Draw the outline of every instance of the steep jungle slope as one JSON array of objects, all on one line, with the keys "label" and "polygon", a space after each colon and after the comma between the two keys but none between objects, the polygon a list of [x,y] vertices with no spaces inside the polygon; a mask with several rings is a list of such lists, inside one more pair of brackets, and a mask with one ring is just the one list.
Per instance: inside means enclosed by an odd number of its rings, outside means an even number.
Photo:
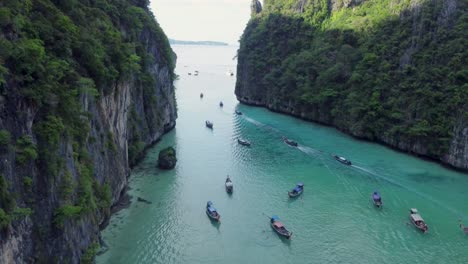
[{"label": "steep jungle slope", "polygon": [[404,151],[432,158],[460,169],[468,170],[468,36],[468,2],[461,0],[436,0],[432,1],[416,0],[264,0],[263,11],[258,0],[254,0],[251,6],[253,15],[242,36],[238,53],[238,73],[235,93],[240,102],[267,107],[272,110],[333,126],[354,136],[383,143]]},{"label": "steep jungle slope", "polygon": [[173,82],[175,57],[163,32],[148,8],[149,0],[33,0],[5,0],[0,2],[0,263],[90,263],[98,247],[100,227],[105,226],[112,205],[116,204],[124,193],[130,166],[138,160],[146,148],[155,142],[175,125],[176,111]]}]

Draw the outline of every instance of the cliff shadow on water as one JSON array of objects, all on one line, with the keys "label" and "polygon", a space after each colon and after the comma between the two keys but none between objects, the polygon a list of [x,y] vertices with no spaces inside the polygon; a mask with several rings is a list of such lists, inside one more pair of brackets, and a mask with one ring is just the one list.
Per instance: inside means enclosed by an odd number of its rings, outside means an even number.
[{"label": "cliff shadow on water", "polygon": [[400,150],[432,159],[461,170],[468,170],[468,70],[463,62],[468,60],[467,39],[468,18],[466,1],[447,0],[429,1],[409,1],[399,2],[383,0],[351,2],[333,1],[327,4],[314,4],[309,1],[295,1],[287,4],[281,1],[268,2],[261,12],[253,15],[243,34],[238,55],[238,72],[235,94],[242,103],[266,107],[271,110],[332,126],[355,137],[379,142]]}]

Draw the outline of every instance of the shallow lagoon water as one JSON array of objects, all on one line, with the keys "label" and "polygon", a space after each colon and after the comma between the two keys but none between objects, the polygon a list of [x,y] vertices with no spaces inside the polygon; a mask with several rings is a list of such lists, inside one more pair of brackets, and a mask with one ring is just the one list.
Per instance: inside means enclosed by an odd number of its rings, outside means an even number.
[{"label": "shallow lagoon water", "polygon": [[[132,205],[113,216],[102,237],[110,249],[96,259],[98,263],[468,263],[468,239],[458,227],[458,218],[463,219],[468,225],[468,175],[447,169],[437,164],[400,153],[380,145],[354,139],[334,129],[271,112],[265,109],[240,105],[234,95],[235,78],[225,74],[230,70],[236,71],[236,47],[194,46],[175,46],[178,57],[176,73],[181,77],[176,81],[178,112],[177,124],[132,172],[130,179]],[[176,168],[171,171],[161,171],[156,168],[158,150],[168,146],[175,146],[178,160]],[[268,216],[278,214],[285,225],[294,234],[291,241],[282,239],[270,228]],[[429,226],[429,233],[422,234],[409,224],[409,210],[416,206]],[[222,217],[220,224],[212,223],[204,212],[207,200],[212,200]],[[305,184],[304,195],[294,200],[289,199],[287,193],[298,181]],[[370,201],[370,194],[375,190],[381,191],[384,203],[382,210],[375,208]],[[227,173],[234,182],[234,195],[228,195],[223,187]],[[351,160],[354,166],[346,166],[334,160],[331,154],[339,154]],[[299,142],[299,148],[289,147],[281,139],[282,135]],[[251,148],[237,143],[239,136],[252,142]],[[214,130],[205,128],[205,119],[214,122]],[[149,200],[152,204],[137,202],[137,196]],[[236,108],[244,113],[240,116],[233,114]],[[196,70],[200,71],[198,76],[189,75]],[[218,105],[221,100],[225,103],[222,109]],[[205,93],[202,100],[199,96],[200,92]]]}]

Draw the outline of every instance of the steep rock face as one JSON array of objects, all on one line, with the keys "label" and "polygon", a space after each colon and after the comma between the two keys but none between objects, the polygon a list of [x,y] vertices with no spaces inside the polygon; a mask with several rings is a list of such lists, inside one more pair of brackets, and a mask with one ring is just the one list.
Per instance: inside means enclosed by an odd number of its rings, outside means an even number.
[{"label": "steep rock face", "polygon": [[251,15],[255,15],[261,12],[262,11],[262,7],[261,3],[257,0],[252,0],[251,5]]},{"label": "steep rock face", "polygon": [[235,94],[242,103],[266,107],[271,110],[332,126],[356,137],[383,143],[400,150],[434,159],[463,170],[468,169],[466,132],[468,128],[467,106],[468,102],[467,67],[460,62],[468,58],[468,54],[463,47],[466,43],[466,2],[453,0],[399,2],[390,0],[377,2],[365,1],[344,1],[340,0],[324,2],[301,0],[292,1],[270,0],[265,2],[262,12],[252,17],[243,34],[238,55],[238,72]]},{"label": "steep rock face", "polygon": [[[88,54],[83,45],[75,45],[83,35],[90,42],[99,38],[90,27],[66,26],[72,30],[82,32],[69,42],[73,50],[60,50],[65,44],[52,47],[59,39],[49,42],[42,29],[38,30],[41,41],[31,41],[15,21],[2,17],[0,41],[0,188],[0,209],[0,263],[90,263],[98,247],[100,231],[110,215],[111,206],[117,203],[125,191],[129,169],[143,154],[145,149],[159,140],[163,134],[174,127],[177,115],[173,83],[173,56],[166,37],[157,24],[146,6],[146,1],[124,1],[120,3],[127,13],[136,12],[130,19],[117,15],[111,19],[101,11],[102,6],[88,6],[75,2],[55,5],[48,1],[35,1],[27,10],[15,1],[0,4],[0,13],[12,12],[27,21],[46,17],[46,21],[51,21],[60,15],[63,23],[87,24],[86,20],[73,20],[82,15],[95,17],[104,28],[103,21],[108,22],[108,29],[114,27],[112,37],[121,39],[125,44],[115,41],[129,56],[118,62],[108,60],[97,50]],[[67,69],[67,74],[57,75],[62,85],[70,90],[61,93],[62,86],[54,85],[53,80],[46,79],[43,83],[51,85],[50,91],[46,86],[34,86],[31,91],[25,92],[31,85],[25,78],[33,78],[36,85],[52,75],[48,72],[42,72],[43,65],[20,69],[17,62],[24,60],[9,42],[19,46],[27,43],[30,50],[37,49],[41,56],[49,56],[44,62],[45,67],[54,66],[47,63],[59,57],[67,63],[56,62],[64,68],[71,64],[76,70]],[[112,80],[104,82],[94,70],[101,70],[98,59],[106,60],[107,68],[115,67]],[[72,13],[74,10],[87,10],[83,13]],[[85,88],[76,90],[70,89],[81,85]],[[58,35],[66,29],[56,28]],[[118,53],[108,57],[117,60]],[[111,34],[104,37],[111,43]],[[40,28],[41,23],[31,23]],[[58,37],[65,40],[67,34]],[[76,79],[78,74],[84,77]]]}]

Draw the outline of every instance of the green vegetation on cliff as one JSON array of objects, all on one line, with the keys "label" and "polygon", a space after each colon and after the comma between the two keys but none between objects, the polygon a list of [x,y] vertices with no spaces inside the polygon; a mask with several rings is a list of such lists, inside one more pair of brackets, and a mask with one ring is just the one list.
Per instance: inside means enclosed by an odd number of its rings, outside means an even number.
[{"label": "green vegetation on cliff", "polygon": [[[10,226],[14,229],[15,219],[34,213],[32,230],[15,230],[15,235],[24,236],[34,232],[34,237],[26,240],[33,245],[19,246],[17,248],[34,248],[34,252],[23,252],[20,257],[50,260],[55,253],[61,260],[68,254],[78,261],[80,254],[72,253],[87,245],[86,239],[96,237],[96,230],[89,230],[89,234],[80,233],[83,238],[70,235],[78,218],[87,229],[96,228],[109,215],[112,200],[118,196],[124,183],[127,170],[127,140],[131,150],[129,161],[133,161],[150,141],[147,134],[126,134],[126,126],[132,117],[125,112],[130,104],[140,103],[140,98],[133,98],[141,88],[148,92],[141,99],[146,101],[140,105],[156,116],[160,113],[155,104],[163,89],[171,92],[174,76],[175,56],[165,35],[148,8],[149,0],[66,0],[2,0],[0,4],[0,157],[0,229]],[[4,237],[0,234],[0,240],[6,243],[12,236]],[[143,115],[144,121],[153,124],[154,120]],[[90,249],[87,258],[91,260],[95,250]],[[164,98],[171,104],[171,98]],[[160,127],[153,126],[155,132]],[[63,228],[59,233],[55,228]]]},{"label": "green vegetation on cliff", "polygon": [[452,0],[420,1],[404,1],[382,0],[372,1],[266,0],[264,10],[259,14],[253,16],[243,34],[239,51],[238,80],[235,93],[242,100],[263,104],[274,110],[292,113],[316,121],[333,125],[356,136],[384,142],[403,149],[439,159],[447,152],[456,120],[468,118],[468,70],[467,66],[468,56],[468,2]]}]

